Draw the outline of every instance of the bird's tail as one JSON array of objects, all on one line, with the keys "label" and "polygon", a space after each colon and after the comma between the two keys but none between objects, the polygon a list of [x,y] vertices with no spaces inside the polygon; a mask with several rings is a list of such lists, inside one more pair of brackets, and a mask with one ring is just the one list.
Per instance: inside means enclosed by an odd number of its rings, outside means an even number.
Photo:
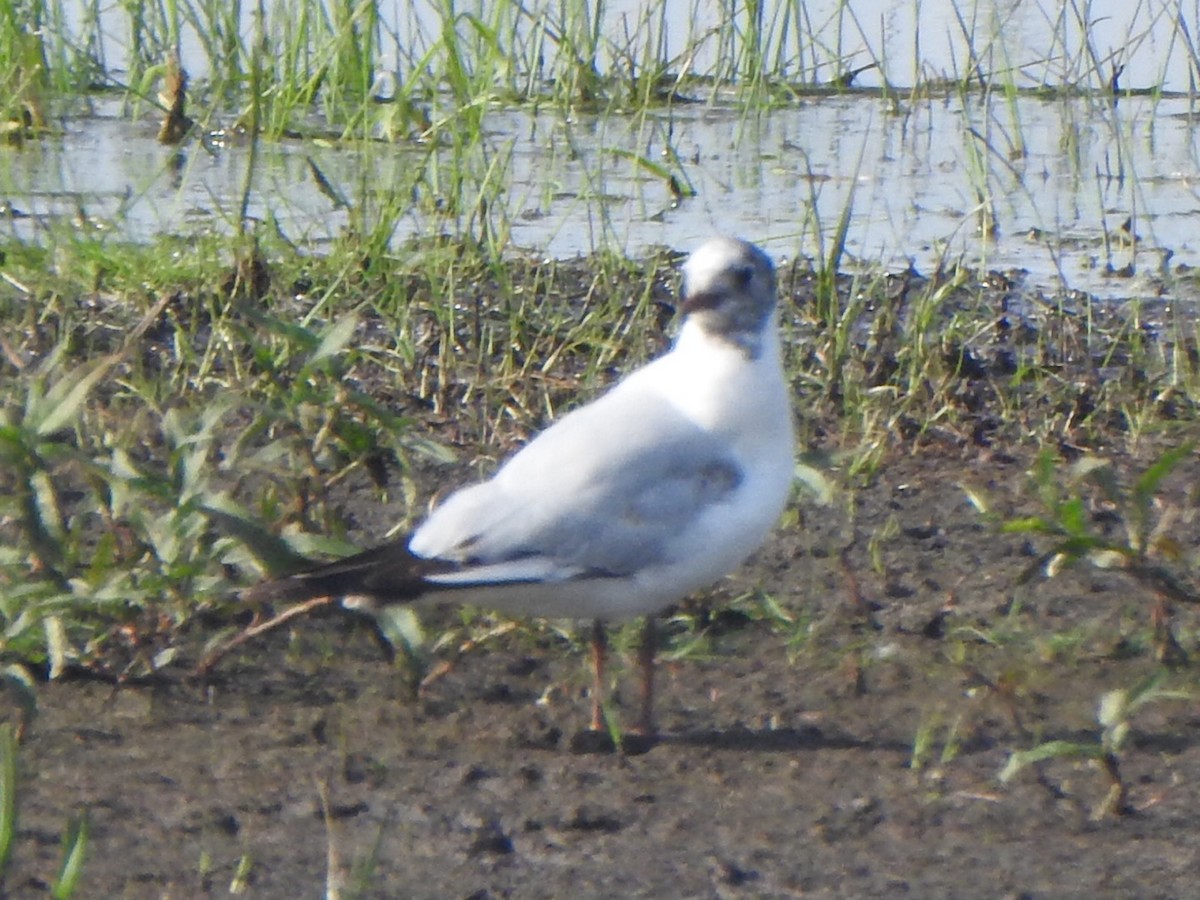
[{"label": "bird's tail", "polygon": [[242,601],[253,604],[266,604],[300,602],[321,597],[333,597],[345,602],[349,599],[365,599],[371,604],[413,602],[429,592],[433,587],[424,576],[446,570],[446,563],[419,558],[408,550],[408,536],[400,540],[329,563],[319,564],[282,577],[252,586],[241,593]]}]

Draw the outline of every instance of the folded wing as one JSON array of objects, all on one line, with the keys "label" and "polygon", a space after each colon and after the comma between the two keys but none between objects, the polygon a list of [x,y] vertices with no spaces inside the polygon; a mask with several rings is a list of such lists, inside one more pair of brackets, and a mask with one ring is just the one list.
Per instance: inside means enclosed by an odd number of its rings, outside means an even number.
[{"label": "folded wing", "polygon": [[455,493],[414,535],[409,548],[419,557],[459,563],[460,572],[431,574],[430,580],[440,584],[464,584],[475,575],[495,580],[564,580],[569,578],[625,575],[656,563],[671,561],[685,543],[679,539],[699,514],[730,496],[744,476],[724,444],[686,418],[661,397],[613,394],[564,418],[521,451],[490,481]]}]

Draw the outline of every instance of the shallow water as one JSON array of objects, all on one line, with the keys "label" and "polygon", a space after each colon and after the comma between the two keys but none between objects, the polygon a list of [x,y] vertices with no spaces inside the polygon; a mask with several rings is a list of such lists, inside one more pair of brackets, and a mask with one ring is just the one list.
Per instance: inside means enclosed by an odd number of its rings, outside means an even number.
[{"label": "shallow water", "polygon": [[[1178,265],[1200,266],[1200,250],[1190,225],[1200,203],[1194,183],[1200,173],[1191,99],[1183,95],[1125,97],[1118,103],[1091,97],[965,96],[887,100],[874,93],[803,97],[769,112],[699,97],[643,116],[501,110],[486,114],[486,161],[494,166],[487,196],[492,227],[508,231],[515,247],[560,258],[611,247],[636,255],[657,244],[686,249],[714,231],[736,232],[763,243],[777,256],[824,256],[844,209],[851,210],[843,268],[882,261],[893,270],[911,264],[923,272],[960,260],[973,267],[1027,270],[1030,284],[1050,290],[1078,289],[1113,298],[1170,294],[1179,288],[1170,277]],[[93,115],[61,119],[61,133],[0,154],[0,197],[14,212],[0,228],[30,240],[62,227],[98,229],[141,241],[158,233],[229,229],[237,219],[249,150],[244,144],[194,140],[179,151],[156,144],[157,121],[124,118],[119,102],[100,100]],[[1032,3],[979,3],[961,20],[937,3],[921,5],[919,52],[913,47],[913,11],[885,12],[893,4],[853,4],[858,28],[810,3],[810,30],[839,40],[840,59],[853,62],[889,52],[888,80],[958,72],[966,30],[993,72],[1002,31],[1004,52],[1040,62],[1017,68],[1019,84],[1053,82],[1057,69],[1077,71],[1083,31]],[[360,144],[287,140],[262,146],[248,212],[276,224],[291,240],[320,246],[344,232],[353,214],[321,193],[307,159],[354,204],[385,204],[415,165],[451,154],[403,142]],[[1139,6],[1091,22],[1090,46],[1121,49],[1097,56],[1094,77],[1102,85],[1118,61],[1127,65],[1123,84],[1186,88],[1186,59],[1177,32],[1186,11],[1152,14]],[[403,205],[394,239],[475,227],[468,212],[450,219],[435,197]],[[427,7],[399,5],[391,14],[395,36],[419,46],[430,26]],[[707,33],[716,5],[697,3],[688,19],[671,27],[672,40]],[[639,158],[668,166],[697,191],[681,201]],[[608,22],[641,14],[633,2],[607,7]],[[868,70],[855,84],[882,85],[880,70]]]}]

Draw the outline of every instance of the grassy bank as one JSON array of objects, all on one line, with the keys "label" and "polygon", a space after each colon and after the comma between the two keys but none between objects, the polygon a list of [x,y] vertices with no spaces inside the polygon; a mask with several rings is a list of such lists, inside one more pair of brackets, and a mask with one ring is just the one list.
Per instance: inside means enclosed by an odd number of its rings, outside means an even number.
[{"label": "grassy bank", "polygon": [[[495,258],[478,246],[437,241],[366,259],[353,246],[316,258],[286,247],[221,239],[181,246],[166,239],[150,247],[82,243],[50,249],[14,244],[5,247],[3,430],[3,572],[8,656],[53,674],[75,665],[111,676],[144,674],[171,662],[185,625],[230,607],[229,585],[286,564],[294,553],[336,552],[351,529],[347,490],[363,505],[404,499],[395,527],[420,516],[430,489],[419,473],[457,459],[457,477],[483,471],[569,403],[597,392],[618,373],[659,352],[669,340],[677,260],[667,255],[639,261],[604,256],[570,263]],[[1070,305],[1023,294],[1017,284],[961,272],[840,277],[799,258],[781,268],[789,374],[795,386],[803,443],[833,456],[846,484],[870,476],[889,454],[938,447],[963,452],[1028,452],[1050,445],[1068,459],[1090,451],[1144,455],[1193,431],[1198,380],[1194,322],[1161,309],[1109,309],[1081,299]]]}]

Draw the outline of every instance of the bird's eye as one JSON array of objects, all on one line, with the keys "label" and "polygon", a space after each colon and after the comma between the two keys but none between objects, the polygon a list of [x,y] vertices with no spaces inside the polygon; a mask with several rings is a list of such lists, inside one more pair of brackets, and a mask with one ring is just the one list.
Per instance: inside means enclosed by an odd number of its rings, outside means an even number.
[{"label": "bird's eye", "polygon": [[743,266],[734,268],[732,274],[735,284],[740,288],[744,288],[748,286],[753,277],[753,268],[749,266]]}]

